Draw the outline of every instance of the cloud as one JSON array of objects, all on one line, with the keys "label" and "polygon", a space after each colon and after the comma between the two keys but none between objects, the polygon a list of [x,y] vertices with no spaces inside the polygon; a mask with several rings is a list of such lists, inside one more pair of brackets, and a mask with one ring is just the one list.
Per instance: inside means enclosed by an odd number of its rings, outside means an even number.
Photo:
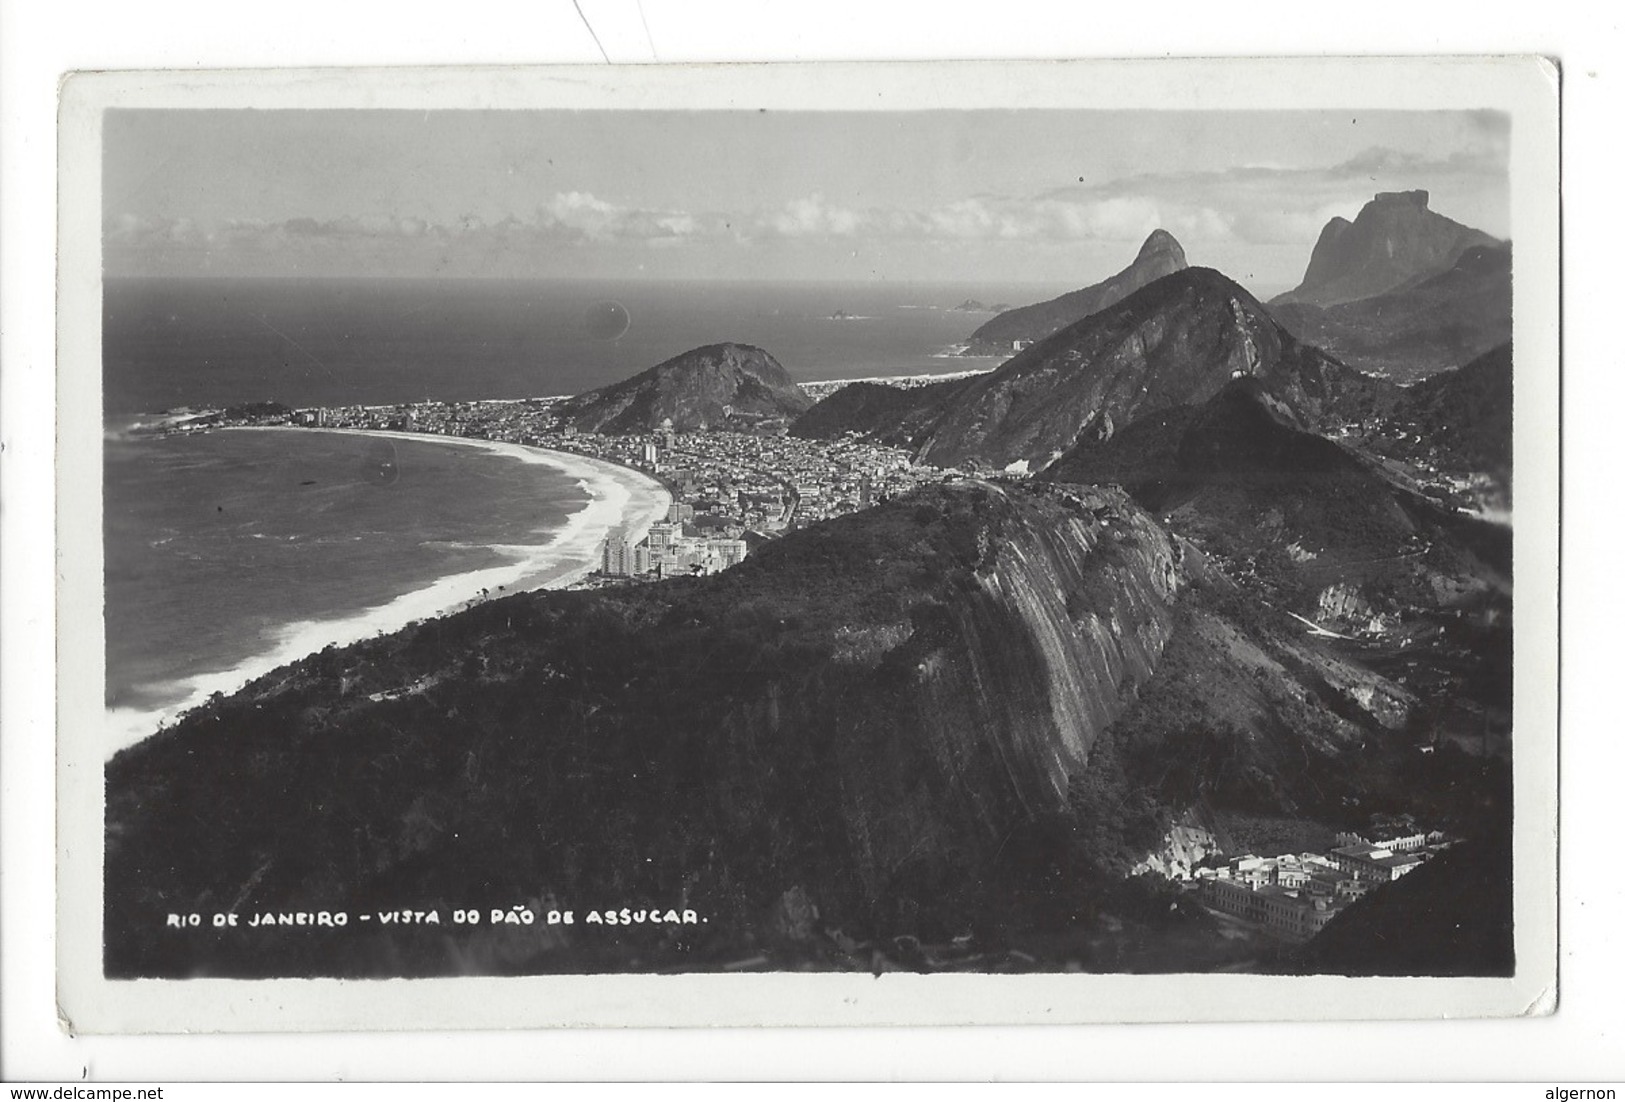
[{"label": "cloud", "polygon": [[720,216],[681,211],[622,206],[586,192],[573,191],[556,194],[540,205],[531,229],[544,237],[560,241],[577,243],[652,242],[672,243],[726,232],[726,221]]},{"label": "cloud", "polygon": [[853,210],[828,204],[821,195],[815,194],[810,196],[791,200],[778,209],[762,213],[756,217],[755,229],[757,233],[789,237],[833,236],[847,237],[869,226],[869,219]]},{"label": "cloud", "polygon": [[1102,204],[1127,197],[1156,206],[1162,226],[1196,242],[1229,240],[1258,245],[1300,244],[1314,241],[1327,220],[1336,215],[1352,218],[1376,191],[1427,188],[1435,193],[1480,194],[1505,182],[1506,154],[1491,142],[1480,148],[1438,156],[1378,146],[1370,147],[1339,163],[1323,166],[1291,166],[1257,163],[1225,169],[1176,174],[1144,174],[1088,185],[1069,186],[1044,193],[1039,201]]},{"label": "cloud", "polygon": [[1210,207],[1200,207],[1192,209],[1178,210],[1162,222],[1162,226],[1179,237],[1195,241],[1213,241],[1230,240],[1237,237],[1236,227],[1240,216],[1233,212],[1221,212]]},{"label": "cloud", "polygon": [[1062,200],[1049,200],[1038,205],[1037,212],[1041,220],[1039,231],[1033,236],[1052,236],[1070,240],[1091,240],[1132,241],[1142,239],[1164,223],[1163,211],[1155,201],[1139,197],[1121,196],[1082,202]]},{"label": "cloud", "polygon": [[525,220],[510,216],[492,224],[467,215],[445,225],[432,225],[421,219],[370,214],[324,220],[303,216],[275,222],[236,219],[210,228],[127,213],[109,219],[104,228],[104,247],[117,266],[132,270],[189,255],[228,254],[243,260],[257,255],[287,263],[304,256],[314,269],[323,263],[409,267],[428,252],[472,258],[505,255],[541,255],[561,249],[619,248],[671,250],[691,245],[846,242],[856,238],[965,246],[983,243],[1062,244],[1095,241],[1137,243],[1160,225],[1182,236],[1214,238],[1228,236],[1233,218],[1209,208],[1178,206],[1129,195],[1031,200],[985,194],[922,208],[888,207],[859,208],[831,202],[819,193],[794,199],[774,207],[732,215],[623,206],[581,190],[549,195]]},{"label": "cloud", "polygon": [[1335,177],[1363,176],[1399,170],[1414,170],[1428,161],[1419,153],[1395,150],[1385,147],[1373,146],[1364,150],[1345,161],[1327,170],[1328,175]]},{"label": "cloud", "polygon": [[557,194],[541,205],[538,222],[545,226],[578,233],[590,239],[603,240],[615,235],[619,227],[625,220],[627,212],[589,193],[573,191]]},{"label": "cloud", "polygon": [[1472,175],[1500,175],[1505,173],[1505,149],[1501,147],[1494,131],[1484,130],[1482,135],[1487,143],[1479,148],[1454,151],[1444,157],[1430,157],[1419,153],[1378,146],[1369,147],[1345,161],[1325,171],[1330,178],[1369,177],[1385,174],[1438,177]]},{"label": "cloud", "polygon": [[488,221],[470,213],[439,225],[414,216],[363,213],[327,220],[304,216],[278,221],[228,221],[210,225],[133,213],[111,214],[104,222],[104,246],[113,266],[138,271],[223,253],[246,259],[258,255],[359,270],[420,265],[427,256],[439,263],[551,263],[547,257],[569,249],[609,256],[631,251],[778,244],[796,248],[835,244],[844,250],[856,239],[959,249],[1014,244],[1063,247],[1095,242],[1136,244],[1159,226],[1175,234],[1190,249],[1288,245],[1307,251],[1332,216],[1353,217],[1375,191],[1427,187],[1438,199],[1473,197],[1504,195],[1506,172],[1504,117],[1474,118],[1474,148],[1445,155],[1372,146],[1334,164],[1309,167],[1257,162],[1221,170],[1135,175],[1026,195],[976,194],[933,204],[864,206],[815,192],[753,210],[714,212],[627,205],[584,190],[562,190],[543,197],[528,214]]},{"label": "cloud", "polygon": [[169,219],[155,218],[132,213],[122,213],[104,222],[104,240],[109,246],[129,248],[158,247],[188,244],[201,238],[199,226],[190,218]]},{"label": "cloud", "polygon": [[[810,239],[860,236],[919,240],[934,239],[946,242],[1140,240],[1164,222],[1162,212],[1156,203],[1131,197],[1110,197],[1095,201],[1031,200],[993,196],[974,196],[920,209],[890,207],[857,209],[833,205],[816,195],[791,201],[780,208],[759,212],[745,222],[750,236]],[[1203,225],[1219,225],[1211,220]]]},{"label": "cloud", "polygon": [[1287,208],[1278,206],[1240,212],[1231,221],[1232,235],[1235,239],[1256,244],[1291,244],[1308,246],[1317,240],[1325,225],[1335,217],[1352,218],[1361,204],[1334,202],[1311,207]]}]

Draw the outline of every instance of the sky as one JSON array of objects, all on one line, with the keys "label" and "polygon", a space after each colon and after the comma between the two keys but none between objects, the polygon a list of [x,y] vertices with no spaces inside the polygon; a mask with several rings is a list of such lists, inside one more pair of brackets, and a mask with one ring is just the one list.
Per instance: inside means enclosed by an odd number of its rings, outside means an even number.
[{"label": "sky", "polygon": [[1508,233],[1507,117],[1489,112],[1217,112],[1037,110],[870,112],[670,111],[112,110],[104,122],[104,263],[109,275],[476,277],[993,282],[1086,285],[1125,266],[1150,230],[1164,227],[1180,240],[1191,263],[1218,268],[1262,294],[1297,284],[1319,231],[1332,216],[1352,218],[1376,191],[1428,189],[1432,209],[1500,237]]}]

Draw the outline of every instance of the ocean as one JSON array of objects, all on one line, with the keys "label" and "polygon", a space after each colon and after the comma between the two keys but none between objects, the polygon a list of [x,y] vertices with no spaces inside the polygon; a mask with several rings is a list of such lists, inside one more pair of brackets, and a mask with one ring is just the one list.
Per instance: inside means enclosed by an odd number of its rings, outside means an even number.
[{"label": "ocean", "polygon": [[952,309],[968,300],[1022,304],[1059,294],[1060,288],[1028,285],[975,287],[937,284],[697,284],[451,280],[108,280],[104,294],[104,405],[110,416],[273,399],[291,406],[388,403],[432,399],[451,401],[574,394],[622,379],[695,347],[729,340],[766,348],[800,382],[889,375],[950,373],[991,362],[942,357],[992,314]]},{"label": "ocean", "polygon": [[543,550],[581,560],[586,544],[603,538],[605,517],[583,526],[590,502],[604,503],[605,475],[526,462],[496,450],[298,430],[235,430],[161,437],[127,435],[126,428],[160,411],[272,400],[295,406],[512,398],[574,393],[619,380],[692,347],[727,339],[760,345],[775,355],[799,381],[959,371],[989,362],[941,356],[990,315],[950,309],[965,300],[1029,302],[1054,289],[876,285],[629,285],[464,281],[113,280],[104,295],[106,699],[122,744],[213,687],[229,689],[253,673],[367,623],[368,614],[417,594],[417,607],[467,593],[471,578],[519,576],[502,570],[523,559],[532,577],[550,562]]},{"label": "ocean", "polygon": [[[487,570],[513,560],[495,547],[543,546],[589,501],[578,479],[548,467],[528,465],[465,448],[315,431],[229,430],[164,438],[109,439],[104,452],[107,706],[144,712],[179,702],[191,678],[232,669],[275,646],[290,625],[337,619],[387,602],[447,575]],[[387,449],[392,478],[376,476]]]}]

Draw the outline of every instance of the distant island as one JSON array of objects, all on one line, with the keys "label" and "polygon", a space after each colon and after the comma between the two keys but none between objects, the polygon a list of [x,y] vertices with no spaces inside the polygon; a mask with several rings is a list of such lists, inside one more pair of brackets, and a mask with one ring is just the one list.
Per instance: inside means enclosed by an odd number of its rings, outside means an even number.
[{"label": "distant island", "polygon": [[1187,265],[1183,250],[1170,233],[1160,229],[1150,234],[1129,266],[1106,280],[1044,302],[1013,308],[1002,304],[991,309],[998,315],[976,329],[962,348],[960,354],[973,356],[1008,355],[1110,306],[1149,283],[1183,269]]},{"label": "distant island", "polygon": [[[731,341],[695,347],[613,384],[565,398],[302,408],[256,403],[161,427],[166,433],[265,424],[474,437],[594,457],[638,470],[670,490],[670,510],[645,533],[606,535],[597,567],[572,590],[492,595],[459,612],[291,661],[119,753],[107,764],[106,967],[110,976],[405,976],[642,971],[1196,972],[1506,975],[1511,968],[1511,343],[1441,365],[1438,341],[1412,344],[1409,388],[1360,369],[1295,330],[1349,340],[1350,312],[1469,298],[1497,335],[1499,247],[1453,231],[1450,245],[1389,266],[1385,225],[1427,224],[1415,194],[1381,197],[1368,249],[1359,222],[1324,236],[1304,286],[1344,290],[1264,304],[1221,271],[1187,264],[1179,243],[1159,229],[1117,276],[989,319],[977,339],[1010,355],[995,368],[943,377],[799,385],[767,349]],[[258,916],[254,946],[214,930],[170,937],[162,916],[238,912]],[[322,905],[377,926],[348,940],[300,938],[299,917]]]}]

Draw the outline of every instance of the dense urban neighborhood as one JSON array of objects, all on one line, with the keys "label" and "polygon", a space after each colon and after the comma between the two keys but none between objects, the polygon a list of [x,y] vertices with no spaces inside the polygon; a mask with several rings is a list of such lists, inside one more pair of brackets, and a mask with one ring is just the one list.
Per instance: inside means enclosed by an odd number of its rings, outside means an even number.
[{"label": "dense urban neighborhood", "polygon": [[600,571],[580,584],[589,588],[618,580],[716,572],[741,562],[751,548],[786,531],[852,512],[948,477],[952,472],[914,463],[906,451],[854,439],[810,440],[783,434],[718,430],[677,432],[666,426],[649,433],[617,435],[579,431],[554,412],[561,398],[527,400],[289,409],[272,405],[239,408],[205,419],[206,425],[293,425],[313,428],[416,432],[502,441],[581,455],[635,469],[659,481],[673,497],[670,512],[645,537],[632,543],[613,535],[602,546]]},{"label": "dense urban neighborhood", "polygon": [[[354,975],[472,971],[849,969],[1498,975],[1511,968],[1511,348],[1500,320],[1507,246],[1428,210],[1427,192],[1379,193],[1354,224],[1332,223],[1299,289],[1266,304],[1221,271],[1188,265],[1173,235],[1158,229],[1116,277],[990,318],[963,354],[1007,359],[988,370],[802,384],[766,347],[718,338],[572,396],[353,403],[319,399],[169,411],[153,429],[166,435],[276,425],[275,444],[303,438],[366,450],[365,482],[397,485],[396,436],[459,440],[569,472],[507,498],[504,515],[522,532],[551,492],[580,531],[545,568],[512,567],[455,602],[269,671],[235,695],[210,697],[110,767],[109,899],[166,911],[201,885],[248,882],[259,906],[342,889],[368,905],[523,906],[543,915],[566,899],[658,899],[708,916],[697,928],[591,942],[569,931],[473,936],[452,946],[393,929],[365,960],[288,943],[250,958],[225,941],[198,950],[132,926],[108,950],[121,973],[310,971]],[[144,859],[143,832],[219,816],[175,784],[222,729],[235,732],[226,786],[308,790],[308,810],[268,825],[245,816],[162,869]],[[1480,303],[1485,325],[1399,333],[1387,301],[1358,306],[1369,282]],[[261,869],[264,833],[321,853]],[[1288,323],[1368,357],[1363,371],[1294,334]],[[1400,374],[1395,348],[1429,349]]]}]

